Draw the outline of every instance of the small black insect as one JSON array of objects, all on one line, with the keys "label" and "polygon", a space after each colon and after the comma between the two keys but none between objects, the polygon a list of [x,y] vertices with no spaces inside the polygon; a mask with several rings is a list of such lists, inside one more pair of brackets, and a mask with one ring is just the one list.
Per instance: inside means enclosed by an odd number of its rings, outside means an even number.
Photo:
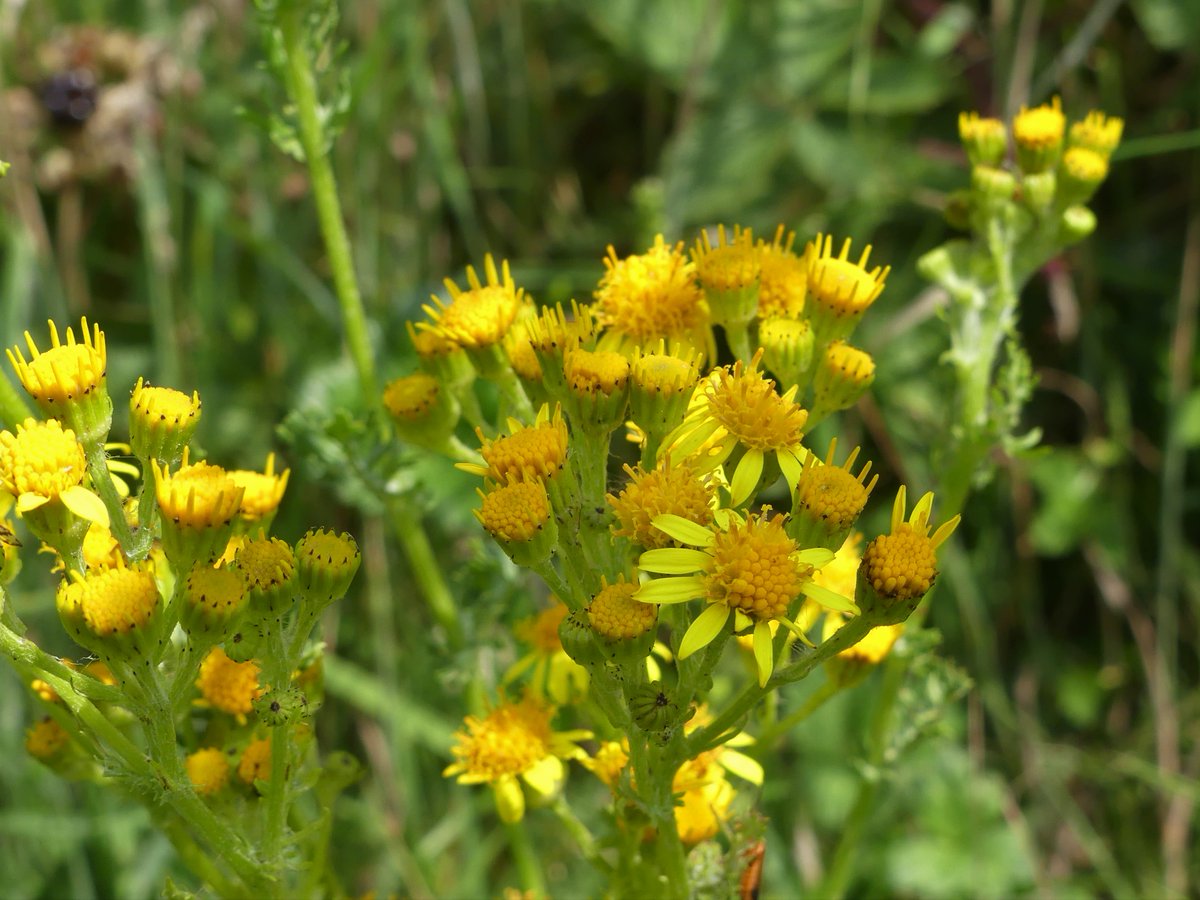
[{"label": "small black insect", "polygon": [[50,76],[42,86],[41,101],[56,124],[63,127],[79,128],[95,113],[98,97],[97,83],[94,74],[87,68],[76,68]]}]

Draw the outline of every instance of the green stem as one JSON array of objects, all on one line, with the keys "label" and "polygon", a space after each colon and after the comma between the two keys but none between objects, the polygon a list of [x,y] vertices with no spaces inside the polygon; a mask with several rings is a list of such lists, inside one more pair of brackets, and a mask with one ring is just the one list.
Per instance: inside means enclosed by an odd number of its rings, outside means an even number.
[{"label": "green stem", "polygon": [[563,827],[571,836],[579,848],[581,853],[587,861],[601,872],[610,872],[612,868],[599,852],[594,836],[582,821],[576,816],[567,803],[564,796],[560,793],[556,797],[552,805],[552,810],[558,818]]},{"label": "green stem", "polygon": [[165,834],[180,857],[192,872],[201,878],[206,885],[214,890],[219,897],[235,897],[243,889],[227,877],[180,823],[174,819],[164,810],[157,810],[154,815],[154,819],[160,830]]},{"label": "green stem", "polygon": [[110,530],[119,543],[126,558],[132,560],[134,551],[134,538],[125,517],[122,501],[117,493],[107,466],[107,457],[102,441],[89,441],[84,446],[89,474],[94,488],[107,509],[110,520]]},{"label": "green stem", "polygon": [[747,323],[725,323],[724,328],[727,343],[735,358],[748,364],[754,355]]},{"label": "green stem", "polygon": [[284,72],[285,87],[295,107],[299,136],[309,171],[316,208],[338,299],[348,348],[357,370],[362,394],[367,410],[376,407],[380,401],[374,362],[368,338],[366,319],[356,276],[350,244],[342,216],[335,178],[328,154],[313,69],[305,42],[302,4],[285,4],[280,10],[277,21],[286,60]]},{"label": "green stem", "polygon": [[271,775],[264,800],[265,806],[265,824],[261,847],[261,854],[269,871],[282,881],[284,862],[280,855],[290,787],[288,728],[280,724],[270,729],[271,750]]},{"label": "green stem", "polygon": [[402,501],[394,501],[390,507],[392,529],[397,538],[408,561],[414,578],[433,616],[446,632],[448,644],[454,651],[463,647],[464,637],[456,605],[428,538],[415,511]]},{"label": "green stem", "polygon": [[547,897],[547,889],[540,861],[533,847],[524,820],[505,824],[510,846],[523,889],[532,893],[538,899]]}]

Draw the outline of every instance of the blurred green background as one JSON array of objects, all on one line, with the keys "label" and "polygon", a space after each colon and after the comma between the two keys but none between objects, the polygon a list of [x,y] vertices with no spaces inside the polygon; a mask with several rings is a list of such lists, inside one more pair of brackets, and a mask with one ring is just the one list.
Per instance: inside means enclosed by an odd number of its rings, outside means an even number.
[{"label": "blurred green background", "polygon": [[[1200,287],[1200,2],[1184,0],[956,3],[823,0],[531,0],[347,2],[321,82],[344,129],[332,151],[382,374],[392,377],[412,366],[403,324],[441,283],[490,251],[512,261],[517,281],[543,302],[591,296],[606,245],[635,253],[658,232],[690,239],[699,226],[738,222],[768,236],[783,221],[804,241],[820,229],[875,244],[872,260],[894,267],[886,290],[857,335],[880,365],[873,396],[839,423],[884,473],[876,503],[904,480],[920,492],[931,486],[952,383],[937,363],[946,338],[914,260],[950,235],[939,213],[945,193],[966,183],[955,120],[963,108],[1005,116],[1059,92],[1072,119],[1095,107],[1126,118],[1126,139],[1096,200],[1097,234],[1037,276],[1023,297],[1019,328],[1041,380],[1027,422],[1045,431],[1043,449],[1025,459],[995,458],[996,477],[970,500],[930,621],[943,635],[940,666],[909,679],[895,752],[882,772],[860,766],[876,679],[823,708],[771,764],[758,807],[770,818],[763,896],[792,898],[819,881],[861,778],[882,778],[882,790],[855,868],[854,896],[1184,896],[1200,889],[1193,810],[1200,795],[1200,696],[1197,651],[1200,567],[1196,449],[1200,442],[1195,326]],[[202,394],[201,446],[222,465],[255,468],[274,448],[295,471],[275,530],[291,540],[317,522],[354,532],[366,558],[352,595],[327,622],[329,699],[317,722],[322,745],[352,750],[372,772],[339,806],[334,854],[347,891],[422,897],[492,897],[517,880],[487,795],[441,779],[469,671],[497,680],[516,653],[507,625],[537,607],[527,583],[485,547],[469,514],[473,482],[406,451],[368,460],[353,456],[353,384],[304,169],[272,143],[271,114],[284,100],[268,71],[250,2],[0,2],[0,156],[15,166],[0,186],[0,344],[86,314],[106,329],[120,436],[123,391],[139,376]],[[64,783],[26,757],[21,745],[35,701],[10,670],[0,673],[0,869],[5,897],[152,897],[176,870],[168,847],[133,805],[94,785]],[[462,609],[467,649],[456,649],[432,622],[378,513],[381,488],[417,502]],[[530,818],[554,897],[596,896],[601,889],[550,821]],[[70,654],[49,602],[49,559],[29,554],[14,599],[47,648]],[[96,107],[50,117],[45,92],[82,67],[99,79]],[[939,692],[965,672],[976,684],[965,700],[947,705]],[[570,787],[584,809],[604,793],[580,771]]]}]

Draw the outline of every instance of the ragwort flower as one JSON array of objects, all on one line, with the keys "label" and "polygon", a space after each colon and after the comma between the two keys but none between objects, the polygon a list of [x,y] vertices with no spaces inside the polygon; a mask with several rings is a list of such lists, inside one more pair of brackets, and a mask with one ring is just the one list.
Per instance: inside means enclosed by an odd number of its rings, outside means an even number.
[{"label": "ragwort flower", "polygon": [[565,777],[562,759],[581,758],[585,755],[576,742],[592,737],[590,732],[578,730],[554,732],[550,724],[555,710],[532,696],[518,702],[504,701],[481,719],[470,715],[465,720],[466,731],[456,732],[457,744],[450,750],[457,760],[442,772],[447,777],[456,776],[459,784],[488,784],[492,788],[501,820],[511,823],[521,820],[525,809],[525,796],[521,786],[521,780],[539,796],[548,798],[558,791]]},{"label": "ragwort flower", "polygon": [[770,622],[780,622],[799,635],[800,631],[788,614],[800,597],[809,597],[827,608],[856,613],[855,603],[812,582],[813,572],[834,558],[833,552],[822,548],[802,549],[783,529],[784,516],[752,515],[745,519],[730,511],[725,516],[725,526],[714,531],[675,516],[658,516],[653,523],[679,542],[699,549],[679,548],[656,549],[643,553],[637,565],[641,571],[669,576],[644,583],[635,596],[643,602],[665,604],[704,599],[708,604],[687,629],[679,645],[678,656],[683,659],[714,641],[723,631],[732,616],[739,631],[743,621],[754,625],[753,645],[760,685],[764,686],[772,673],[775,661]]}]

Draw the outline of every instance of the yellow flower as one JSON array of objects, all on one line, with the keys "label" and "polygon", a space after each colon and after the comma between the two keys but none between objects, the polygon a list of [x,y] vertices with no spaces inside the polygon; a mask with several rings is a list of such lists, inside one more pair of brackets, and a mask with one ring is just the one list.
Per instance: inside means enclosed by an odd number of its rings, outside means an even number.
[{"label": "yellow flower", "polygon": [[758,371],[761,350],[746,368],[740,360],[731,367],[717,369],[693,397],[692,409],[678,428],[665,440],[664,449],[675,463],[692,456],[707,445],[704,455],[698,458],[701,468],[710,470],[722,465],[739,445],[745,449],[730,482],[731,503],[738,506],[751,495],[761,476],[765,457],[769,453],[774,454],[785,477],[791,484],[799,477],[804,452],[800,444],[808,413],[795,402],[795,385],[781,396],[775,389],[775,382]]},{"label": "yellow flower", "polygon": [[1087,114],[1085,118],[1072,124],[1069,132],[1068,141],[1069,146],[1084,148],[1095,152],[1107,161],[1120,142],[1124,124],[1122,118],[1106,116],[1103,112],[1093,110]]},{"label": "yellow flower", "polygon": [[670,546],[673,538],[654,526],[654,518],[664,514],[673,514],[705,527],[712,522],[716,500],[716,486],[713,480],[701,473],[692,463],[685,461],[673,466],[669,459],[665,459],[649,471],[639,468],[624,467],[631,480],[617,497],[609,493],[606,499],[613,509],[619,527],[613,529],[614,535],[628,537],[640,546],[650,549]]},{"label": "yellow flower", "polygon": [[296,565],[295,555],[291,546],[277,538],[261,536],[244,542],[236,551],[236,565],[245,576],[250,602],[254,609],[274,615],[279,615],[289,607],[293,599],[292,590]]},{"label": "yellow flower", "polygon": [[465,349],[481,349],[499,344],[515,319],[524,301],[524,292],[516,287],[510,273],[507,261],[502,261],[499,273],[492,257],[489,253],[485,258],[485,281],[481,281],[474,268],[469,265],[466,270],[469,289],[463,292],[449,277],[444,283],[453,300],[447,304],[433,296],[433,306],[425,305],[424,310],[434,323],[418,323],[418,329],[432,330]]},{"label": "yellow flower", "polygon": [[[928,592],[936,576],[936,550],[955,530],[961,519],[959,514],[944,523],[929,536],[929,520],[933,499],[932,492],[926,493],[915,505],[907,521],[904,517],[906,508],[906,488],[902,485],[898,491],[892,512],[890,533],[878,536],[869,545],[864,553],[860,572],[860,590],[872,611],[887,614],[900,609],[902,621]],[[865,586],[869,589],[864,593],[861,589]]]},{"label": "yellow flower", "polygon": [[874,381],[876,368],[874,361],[868,353],[850,345],[843,340],[834,340],[827,345],[816,368],[813,381],[814,396],[810,427],[828,414],[849,408],[860,399]]},{"label": "yellow flower", "polygon": [[166,467],[160,467],[156,460],[150,460],[155,479],[155,490],[162,521],[163,551],[177,572],[186,572],[197,561],[211,561],[223,553],[233,529],[235,519],[241,506],[244,490],[223,468],[203,462],[189,463],[185,448],[180,468],[173,476]]},{"label": "yellow flower", "polygon": [[806,382],[812,359],[815,339],[811,326],[806,320],[777,316],[760,319],[758,327],[758,341],[762,349],[764,365],[786,385],[796,385]]},{"label": "yellow flower", "polygon": [[287,486],[291,469],[285,469],[279,475],[275,474],[275,453],[270,453],[267,458],[264,472],[244,470],[234,470],[227,473],[234,484],[242,489],[242,496],[239,508],[239,515],[243,522],[248,524],[263,523],[269,524],[279,506]]},{"label": "yellow flower", "polygon": [[1065,121],[1059,97],[1055,96],[1049,103],[1032,108],[1022,106],[1020,113],[1013,120],[1012,127],[1019,165],[1025,173],[1037,173],[1046,171],[1057,162],[1063,141],[1065,126]]},{"label": "yellow flower", "polygon": [[160,609],[160,597],[154,575],[145,569],[121,568],[89,572],[82,582],[84,586],[79,601],[84,620],[93,633],[100,637],[123,635],[145,627]]},{"label": "yellow flower", "polygon": [[69,742],[70,736],[55,719],[48,716],[33,725],[26,731],[25,748],[30,755],[40,760],[45,761],[57,755]]},{"label": "yellow flower", "polygon": [[687,629],[680,643],[677,657],[683,659],[712,642],[723,632],[730,618],[735,617],[735,629],[742,630],[737,618],[754,625],[753,645],[760,685],[765,685],[775,667],[770,621],[776,621],[801,634],[788,615],[790,607],[804,595],[828,608],[856,612],[854,603],[813,583],[812,572],[831,561],[835,554],[823,548],[802,549],[784,532],[783,516],[752,515],[745,520],[729,510],[720,530],[707,529],[674,515],[658,516],[653,523],[680,543],[701,549],[669,548],[645,551],[637,564],[643,572],[672,576],[645,582],[634,596],[643,602],[661,604],[680,603],[703,598],[708,604]]},{"label": "yellow flower", "polygon": [[74,433],[54,419],[41,422],[31,418],[17,425],[16,432],[0,431],[0,488],[15,497],[17,512],[24,514],[50,504],[58,503],[82,519],[108,526],[109,519],[106,507],[97,495],[82,486],[87,470],[85,454]]},{"label": "yellow flower", "polygon": [[521,481],[553,479],[567,465],[568,431],[560,409],[556,407],[552,416],[547,405],[543,405],[537,414],[534,424],[526,427],[515,419],[508,419],[509,435],[491,439],[485,438],[481,430],[477,432],[483,444],[480,451],[486,465],[458,462],[457,468],[501,484],[516,480]]},{"label": "yellow flower", "polygon": [[812,454],[806,459],[800,476],[791,486],[793,494],[793,518],[789,531],[803,546],[823,546],[833,549],[840,546],[863,510],[879,476],[869,478],[872,463],[866,462],[855,476],[852,471],[861,448],[855,447],[842,465],[833,465],[838,441],[833,438],[823,463]]},{"label": "yellow flower", "polygon": [[587,670],[570,658],[564,650],[559,634],[559,626],[569,611],[562,602],[553,597],[554,604],[531,618],[517,624],[513,630],[519,639],[530,645],[531,649],[505,673],[504,682],[509,684],[528,672],[531,672],[530,689],[534,695],[558,705],[568,704],[586,694],[588,679]]},{"label": "yellow flower", "polygon": [[819,342],[846,337],[864,313],[875,301],[883,290],[891,267],[868,269],[871,246],[865,248],[857,263],[850,260],[851,241],[847,237],[837,257],[833,256],[833,238],[828,235],[818,235],[808,258],[808,309]]},{"label": "yellow flower", "polygon": [[602,741],[593,756],[584,756],[579,759],[580,763],[610,788],[615,788],[629,760],[628,751],[628,742],[625,737],[620,741]]},{"label": "yellow flower", "polygon": [[296,587],[303,598],[322,607],[344,597],[361,563],[361,553],[356,542],[352,536],[344,532],[339,533],[321,528],[315,528],[305,533],[295,545]]},{"label": "yellow flower", "polygon": [[674,792],[681,794],[680,800],[674,811],[676,825],[681,841],[689,845],[712,838],[718,833],[721,823],[728,819],[731,804],[736,792],[725,776],[723,770],[710,755],[703,756],[686,763],[677,771],[673,785]]},{"label": "yellow flower", "polygon": [[653,247],[642,254],[619,259],[613,246],[609,246],[605,262],[606,271],[595,293],[597,319],[616,339],[616,348],[625,350],[657,344],[660,339],[680,342],[699,349],[707,346],[708,312],[700,285],[695,280],[693,264],[684,255],[682,241],[670,247],[665,244],[662,235],[657,235]]},{"label": "yellow flower", "polygon": [[150,386],[140,376],[130,397],[130,445],[134,454],[141,460],[156,459],[172,465],[178,459],[197,427],[201,411],[201,401],[196,391],[190,396],[170,388]]},{"label": "yellow flower", "polygon": [[196,683],[205,704],[236,717],[242,723],[253,708],[253,702],[265,692],[259,683],[260,667],[256,661],[234,662],[220,646],[213,648],[202,662]]},{"label": "yellow flower", "polygon": [[29,332],[24,335],[30,354],[28,362],[19,346],[8,350],[7,355],[22,384],[47,416],[62,419],[85,441],[103,442],[111,424],[112,405],[107,393],[105,381],[107,360],[105,336],[97,325],[90,331],[86,320],[81,321],[82,343],[77,343],[71,327],[66,328],[66,343],[61,342],[54,321],[49,322],[51,347],[44,352],[40,352]]},{"label": "yellow flower", "polygon": [[243,570],[234,566],[215,568],[210,563],[198,563],[188,574],[184,584],[179,622],[193,639],[202,636],[213,642],[224,639],[235,625],[246,605],[248,597],[247,581]]},{"label": "yellow flower", "polygon": [[197,793],[203,796],[209,796],[221,790],[228,782],[230,771],[230,765],[225,753],[216,748],[203,748],[187,756],[185,760],[185,768],[188,776]]},{"label": "yellow flower", "polygon": [[628,582],[622,574],[617,581],[610,585],[602,575],[602,588],[594,597],[587,608],[588,619],[595,632],[609,641],[630,640],[641,636],[654,627],[657,621],[657,611],[653,605],[639,602],[633,596],[640,586],[637,582]]},{"label": "yellow flower", "polygon": [[813,244],[807,244],[804,257],[798,256],[792,250],[795,238],[794,231],[786,231],[782,224],[777,228],[773,241],[769,244],[760,240],[758,245],[760,260],[758,315],[761,319],[776,317],[796,319],[803,314],[806,303],[808,258],[812,251]]},{"label": "yellow flower", "polygon": [[244,750],[237,768],[238,776],[245,784],[252,785],[259,781],[269,781],[271,777],[271,738],[267,737],[251,741]]},{"label": "yellow flower", "polygon": [[976,112],[961,112],[958,121],[960,139],[973,166],[997,166],[1002,162],[1007,148],[1007,129],[999,119],[982,117]]},{"label": "yellow flower", "polygon": [[562,759],[581,758],[585,755],[575,742],[592,737],[588,731],[554,732],[550,724],[555,710],[532,696],[517,703],[505,700],[481,719],[470,715],[465,720],[466,731],[456,732],[457,744],[450,749],[456,760],[442,773],[447,777],[456,776],[459,784],[488,784],[492,787],[500,816],[506,822],[518,822],[524,815],[525,799],[519,778],[540,797],[550,797],[558,791],[565,777]]},{"label": "yellow flower", "polygon": [[713,320],[723,326],[727,323],[745,325],[754,318],[758,304],[758,286],[761,267],[761,255],[754,243],[751,230],[735,226],[733,233],[728,238],[723,225],[719,225],[715,247],[707,230],[702,232],[691,252],[697,279],[704,290]]},{"label": "yellow flower", "polygon": [[485,494],[482,490],[477,490],[483,502],[479,510],[474,511],[475,516],[489,533],[499,541],[507,543],[529,543],[552,522],[552,509],[544,486],[540,481],[516,482],[497,487]]}]

